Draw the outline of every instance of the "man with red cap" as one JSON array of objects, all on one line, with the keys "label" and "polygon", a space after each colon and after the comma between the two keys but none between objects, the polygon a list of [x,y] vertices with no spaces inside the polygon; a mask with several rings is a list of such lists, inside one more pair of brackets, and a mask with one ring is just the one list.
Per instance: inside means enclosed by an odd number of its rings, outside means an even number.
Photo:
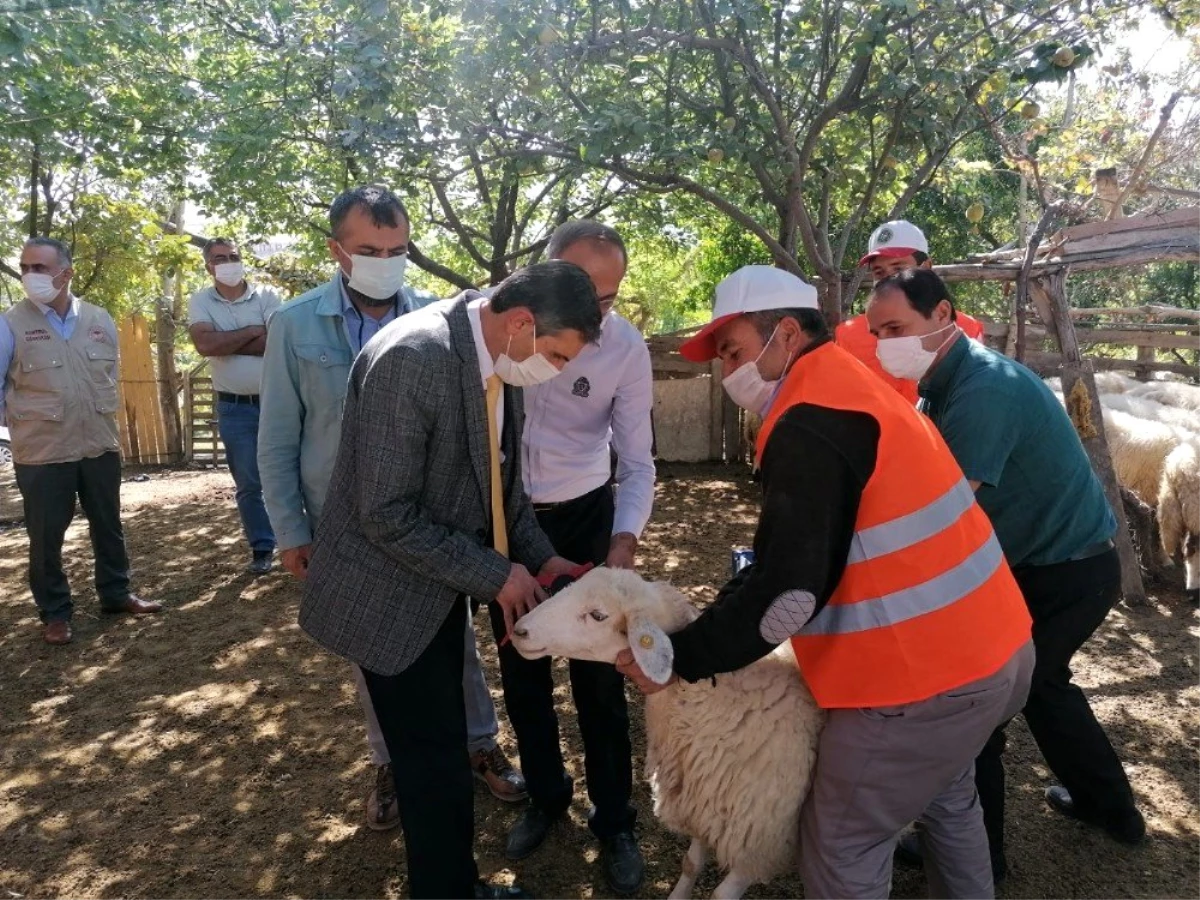
[{"label": "man with red cap", "polygon": [[1024,704],[1033,665],[1030,617],[989,522],[936,428],[912,406],[832,342],[813,287],[792,274],[765,265],[742,268],[717,285],[713,320],[680,350],[696,363],[721,358],[724,389],[738,405],[765,418],[757,441],[764,493],[751,565],[741,570],[697,619],[670,637],[670,652],[645,657],[645,672],[627,650],[618,657],[618,668],[648,693],[742,669],[788,640],[807,685],[828,716],[820,741],[812,788],[801,814],[801,872],[809,897],[887,897],[894,846],[907,822],[919,817],[930,852],[934,896],[991,897],[994,890],[982,815],[973,782],[973,761],[994,727]]},{"label": "man with red cap", "polygon": [[[893,220],[880,225],[870,236],[867,253],[859,262],[859,266],[869,266],[874,283],[878,283],[889,276],[910,268],[932,268],[928,242],[920,228],[905,220]],[[885,371],[877,357],[878,340],[871,333],[864,313],[839,324],[836,330],[836,342],[881,377],[913,405],[918,402],[917,381],[898,378]],[[983,324],[965,313],[955,310],[953,320],[968,337],[978,341],[983,341]]]}]

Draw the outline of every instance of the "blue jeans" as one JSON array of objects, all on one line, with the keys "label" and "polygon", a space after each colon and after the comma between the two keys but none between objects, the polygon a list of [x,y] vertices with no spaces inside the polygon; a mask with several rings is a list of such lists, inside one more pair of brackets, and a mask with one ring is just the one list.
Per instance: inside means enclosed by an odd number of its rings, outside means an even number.
[{"label": "blue jeans", "polygon": [[260,411],[257,404],[219,401],[217,407],[219,433],[226,452],[227,461],[236,486],[236,500],[245,535],[253,551],[269,552],[274,550],[276,542],[264,503],[257,459],[257,439]]}]

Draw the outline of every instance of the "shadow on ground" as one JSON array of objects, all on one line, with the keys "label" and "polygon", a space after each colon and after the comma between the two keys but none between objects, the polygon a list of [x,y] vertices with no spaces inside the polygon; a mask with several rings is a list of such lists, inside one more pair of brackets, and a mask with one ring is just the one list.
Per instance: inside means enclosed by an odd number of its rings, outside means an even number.
[{"label": "shadow on ground", "polygon": [[[345,664],[317,649],[295,626],[299,590],[283,571],[254,581],[240,572],[245,560],[227,473],[155,473],[150,483],[126,487],[126,523],[138,591],[168,604],[164,615],[139,619],[100,617],[90,585],[90,549],[79,521],[70,530],[67,556],[76,596],[76,642],[64,649],[43,645],[24,579],[25,537],[18,528],[0,532],[0,891],[23,896],[140,897],[404,896],[405,878],[400,833],[373,833],[360,824],[371,773],[359,711]],[[1012,873],[1001,894],[1014,897],[1190,897],[1198,895],[1197,676],[1195,613],[1180,596],[1162,596],[1147,610],[1117,610],[1089,647],[1078,672],[1128,767],[1152,830],[1149,843],[1131,851],[1049,811],[1040,797],[1050,777],[1022,724],[1011,729],[1009,833]],[[729,548],[750,542],[757,488],[723,467],[675,466],[660,486],[655,518],[643,544],[645,574],[669,579],[703,603],[728,571]],[[571,816],[532,859],[511,867],[503,858],[503,837],[519,811],[476,793],[477,845],[481,871],[499,882],[519,878],[541,897],[605,897],[595,845],[586,829],[580,742],[567,692],[557,694],[572,767],[581,787]],[[656,827],[643,780],[636,796],[649,871],[644,896],[666,896],[687,842]],[[751,889],[750,897],[800,896],[803,887],[795,877]],[[895,896],[924,896],[920,873],[896,872]],[[492,685],[499,686],[490,639],[482,641]],[[641,767],[640,703],[635,699],[637,766]],[[698,897],[716,886],[711,871],[698,885]]]}]

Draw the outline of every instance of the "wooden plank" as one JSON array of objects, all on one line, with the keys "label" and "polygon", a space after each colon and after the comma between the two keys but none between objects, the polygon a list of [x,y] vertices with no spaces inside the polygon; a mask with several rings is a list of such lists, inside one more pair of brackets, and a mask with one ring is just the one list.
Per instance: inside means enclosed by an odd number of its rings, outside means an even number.
[{"label": "wooden plank", "polygon": [[[1059,375],[1065,361],[1061,354],[1030,350],[1025,361],[1025,365],[1044,376]],[[1189,377],[1194,380],[1200,380],[1200,366],[1176,362],[1141,363],[1149,371],[1173,373]],[[1087,360],[1096,371],[1120,371],[1135,372],[1139,364],[1135,359],[1093,358]]]},{"label": "wooden plank", "polygon": [[710,388],[710,420],[709,443],[709,459],[715,461],[721,461],[724,457],[723,449],[724,439],[724,415],[725,409],[723,400],[725,395],[722,385],[720,360],[713,359],[709,365],[711,381]]},{"label": "wooden plank", "polygon": [[710,373],[710,367],[706,364],[696,364],[677,356],[675,357],[668,357],[652,358],[652,370],[656,372],[685,374],[695,377],[699,377]]},{"label": "wooden plank", "polygon": [[1200,341],[1196,336],[1168,334],[1153,332],[1116,331],[1107,329],[1080,328],[1077,331],[1080,342],[1092,344],[1115,344],[1125,346],[1171,350],[1200,350]]},{"label": "wooden plank", "polygon": [[726,392],[722,388],[721,397],[723,408],[723,428],[724,462],[732,463],[742,458],[742,410],[731,400]]},{"label": "wooden plank", "polygon": [[1200,310],[1187,309],[1161,305],[1148,304],[1138,307],[1100,308],[1074,308],[1070,310],[1072,319],[1107,316],[1119,316],[1129,318],[1139,317],[1156,318],[1180,318],[1195,322],[1200,322]]},{"label": "wooden plank", "polygon": [[1178,225],[1195,227],[1200,224],[1200,207],[1189,207],[1164,213],[1143,215],[1125,218],[1118,221],[1104,221],[1072,226],[1061,230],[1052,237],[1051,241],[1056,242],[1062,239],[1073,241],[1097,235],[1160,228],[1165,226]]}]

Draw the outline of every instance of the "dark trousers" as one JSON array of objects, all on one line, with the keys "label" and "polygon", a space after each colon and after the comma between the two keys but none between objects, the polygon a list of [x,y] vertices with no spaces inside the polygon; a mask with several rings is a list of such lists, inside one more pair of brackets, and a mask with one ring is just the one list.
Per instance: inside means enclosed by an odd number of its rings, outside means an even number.
[{"label": "dark trousers", "polygon": [[14,466],[17,484],[22,494],[26,529],[29,539],[29,583],[43,623],[70,619],[73,611],[70,589],[62,564],[62,547],[66,531],[74,517],[77,496],[87,518],[94,557],[95,586],[102,608],[119,608],[129,598],[129,565],[120,516],[121,459],[119,453],[111,452],[93,458],[63,463]]},{"label": "dark trousers", "polygon": [[[588,794],[595,809],[588,823],[595,836],[603,839],[633,828],[636,814],[630,802],[632,790],[632,755],[624,680],[611,664],[573,660],[568,663],[572,692],[585,751],[584,760]],[[518,741],[521,766],[533,804],[554,816],[565,811],[571,802],[574,786],[564,767],[557,717],[554,709],[551,658],[525,660],[509,645],[499,650],[505,704]],[[607,486],[538,514],[537,519],[559,555],[578,563],[603,563],[607,556],[613,522],[613,497]],[[503,613],[495,603],[488,606],[498,642],[504,635]]]},{"label": "dark trousers", "polygon": [[405,844],[411,898],[472,898],[478,873],[473,854],[473,778],[469,763],[463,685],[464,645],[463,636],[466,625],[466,601],[458,601],[428,647],[414,663],[398,675],[383,676],[363,668],[362,672],[396,773],[395,784]]},{"label": "dark trousers", "polygon": [[[1102,818],[1126,814],[1135,806],[1131,788],[1118,757],[1080,688],[1071,682],[1070,659],[1101,624],[1120,595],[1120,569],[1115,549],[1106,553],[1083,560],[1013,570],[1033,618],[1033,638],[1037,656],[1029,697],[1023,713],[1030,730],[1052,773],[1068,791],[1082,814]],[[976,780],[993,858],[1003,857],[1005,778],[1002,757],[1006,739],[1003,728],[996,730],[976,760]]]}]

